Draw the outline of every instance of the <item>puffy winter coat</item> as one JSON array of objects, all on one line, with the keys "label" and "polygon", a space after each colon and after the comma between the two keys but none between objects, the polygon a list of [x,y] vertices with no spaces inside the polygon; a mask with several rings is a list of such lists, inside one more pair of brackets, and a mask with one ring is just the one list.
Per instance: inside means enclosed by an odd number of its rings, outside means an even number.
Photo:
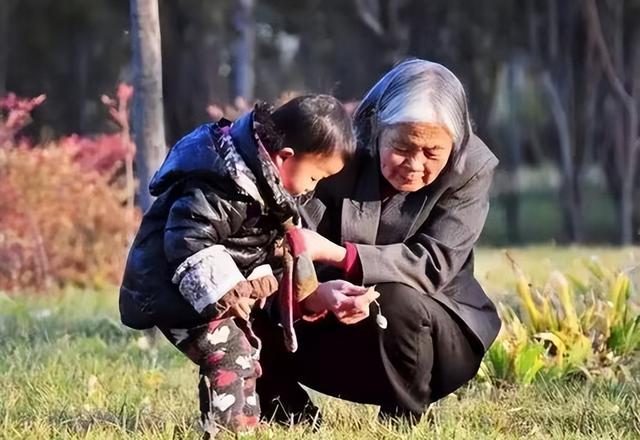
[{"label": "puffy winter coat", "polygon": [[[233,284],[247,276],[257,267],[267,263],[278,265],[280,260],[273,258],[273,245],[283,234],[282,223],[291,218],[297,221],[297,212],[294,201],[281,185],[275,168],[256,134],[252,112],[244,115],[231,125],[228,121],[200,126],[180,140],[172,149],[150,183],[149,190],[157,198],[146,213],[130,250],[120,291],[120,309],[122,322],[129,327],[140,329],[153,327],[186,328],[202,324],[205,320],[200,312],[205,304],[216,298],[193,297],[182,292],[178,284],[184,272],[203,262],[212,262],[216,267],[207,269],[221,276],[213,280],[214,286],[205,290],[218,290],[217,298]],[[225,251],[216,254],[216,249]]]}]

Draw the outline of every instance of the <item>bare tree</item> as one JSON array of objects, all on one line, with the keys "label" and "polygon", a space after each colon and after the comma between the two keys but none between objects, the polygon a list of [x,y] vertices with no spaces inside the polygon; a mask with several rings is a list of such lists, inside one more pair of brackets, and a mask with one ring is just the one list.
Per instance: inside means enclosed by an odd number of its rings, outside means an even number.
[{"label": "bare tree", "polygon": [[[601,64],[605,77],[608,82],[613,95],[620,104],[622,116],[618,120],[622,129],[614,142],[615,166],[620,182],[620,191],[618,200],[621,238],[623,244],[631,244],[634,238],[633,223],[633,216],[636,174],[638,169],[638,156],[640,149],[640,128],[638,98],[639,90],[637,74],[638,70],[637,66],[631,66],[632,75],[625,81],[624,72],[625,63],[623,45],[624,3],[617,1],[613,5],[615,25],[607,27],[613,34],[610,39],[613,40],[613,50],[609,49],[601,23],[599,10],[595,0],[583,0],[582,5],[588,34],[593,42],[593,47]],[[636,58],[640,54],[636,47],[632,52],[631,57]],[[637,44],[638,39],[637,34],[635,39]]]},{"label": "bare tree", "polygon": [[500,186],[500,195],[499,200],[504,207],[505,213],[507,240],[512,243],[517,243],[521,241],[520,226],[520,170],[524,161],[524,138],[523,127],[531,124],[526,114],[522,90],[526,85],[526,69],[522,57],[516,56],[503,63],[497,73],[494,87],[493,100],[490,108],[488,120],[488,129],[493,139],[502,146],[501,167],[506,173],[508,183]]},{"label": "bare tree", "polygon": [[575,142],[572,138],[570,121],[559,93],[549,72],[545,71],[542,75],[541,82],[544,90],[548,98],[552,117],[558,134],[559,158],[562,181],[560,189],[561,201],[567,239],[571,242],[578,242],[582,240],[581,212],[578,185],[579,176],[575,166],[574,151]]},{"label": "bare tree", "polygon": [[0,97],[5,95],[6,89],[6,80],[9,44],[8,40],[9,36],[9,20],[11,11],[13,4],[13,0],[2,0],[0,3]]},{"label": "bare tree", "polygon": [[231,93],[234,101],[242,100],[249,103],[253,101],[255,85],[255,70],[254,66],[255,54],[256,25],[255,21],[254,12],[255,0],[236,0],[232,19],[234,35],[234,39],[232,43],[232,57]]},{"label": "bare tree", "polygon": [[406,56],[409,42],[409,26],[401,20],[401,11],[410,3],[409,0],[356,0],[354,3],[356,14],[359,20],[371,34],[380,44],[382,58],[384,63],[392,65]]},{"label": "bare tree", "polygon": [[[546,19],[547,47],[544,55],[540,54],[542,70],[540,81],[548,102],[552,119],[557,132],[558,146],[558,159],[562,180],[560,188],[561,205],[563,213],[565,234],[568,241],[577,243],[583,239],[580,188],[580,168],[577,159],[580,148],[577,142],[577,131],[575,102],[579,93],[571,55],[575,47],[575,21],[572,6],[557,0],[548,0],[546,6]],[[564,34],[560,32],[560,19],[564,15]]]},{"label": "bare tree", "polygon": [[133,69],[134,81],[133,128],[136,147],[136,172],[139,183],[138,197],[140,206],[144,211],[152,204],[152,198],[147,189],[153,173],[161,164],[166,152],[163,105],[160,30],[158,4],[157,0],[130,0],[130,12],[132,35]]}]

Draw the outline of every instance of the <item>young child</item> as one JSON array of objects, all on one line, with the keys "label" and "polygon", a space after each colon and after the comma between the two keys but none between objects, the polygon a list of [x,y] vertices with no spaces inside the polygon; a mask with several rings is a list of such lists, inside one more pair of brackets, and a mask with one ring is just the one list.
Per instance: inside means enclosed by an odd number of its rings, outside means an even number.
[{"label": "young child", "polygon": [[145,215],[130,251],[120,292],[120,308],[122,323],[136,329],[158,327],[175,346],[200,367],[199,391],[201,416],[207,438],[222,427],[238,432],[257,425],[261,414],[254,384],[261,373],[258,361],[259,340],[252,335],[248,320],[255,301],[262,302],[279,288],[268,264],[278,267],[281,260],[275,256],[275,244],[284,237],[285,225],[298,220],[295,197],[314,190],[318,181],[339,172],[356,149],[350,118],[345,109],[335,98],[325,95],[311,95],[295,98],[274,111],[264,103],[232,123],[226,121],[200,126],[180,140],[171,150],[150,184],[150,193],[158,198]]}]

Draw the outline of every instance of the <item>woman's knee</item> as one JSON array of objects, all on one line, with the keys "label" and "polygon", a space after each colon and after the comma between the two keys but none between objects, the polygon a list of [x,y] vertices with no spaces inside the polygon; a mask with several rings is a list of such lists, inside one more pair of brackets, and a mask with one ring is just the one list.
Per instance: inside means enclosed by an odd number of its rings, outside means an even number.
[{"label": "woman's knee", "polygon": [[431,320],[431,314],[427,304],[428,300],[424,294],[406,285],[399,283],[384,283],[376,286],[376,290],[381,294],[378,300],[380,307],[380,311],[385,317],[390,325],[397,325],[401,324],[417,330],[424,326],[429,324]]},{"label": "woman's knee", "polygon": [[477,372],[482,356],[459,323],[446,308],[431,297],[405,285],[395,283],[379,284],[377,288],[381,295],[379,299],[382,314],[386,317],[389,324],[383,335],[384,346],[388,356],[396,371],[407,380],[413,381],[415,399],[424,403],[436,400],[452,392],[473,378]]}]

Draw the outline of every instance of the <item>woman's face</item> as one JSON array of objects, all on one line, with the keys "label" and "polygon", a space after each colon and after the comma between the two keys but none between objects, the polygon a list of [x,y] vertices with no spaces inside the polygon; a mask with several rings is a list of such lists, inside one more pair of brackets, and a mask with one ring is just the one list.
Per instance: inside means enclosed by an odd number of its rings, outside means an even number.
[{"label": "woman's face", "polygon": [[453,148],[453,138],[447,129],[440,125],[428,123],[403,123],[393,125],[383,130],[379,138],[380,146],[380,165],[382,174],[386,179],[397,191],[410,192],[416,191],[432,183],[439,175],[447,164]]}]

